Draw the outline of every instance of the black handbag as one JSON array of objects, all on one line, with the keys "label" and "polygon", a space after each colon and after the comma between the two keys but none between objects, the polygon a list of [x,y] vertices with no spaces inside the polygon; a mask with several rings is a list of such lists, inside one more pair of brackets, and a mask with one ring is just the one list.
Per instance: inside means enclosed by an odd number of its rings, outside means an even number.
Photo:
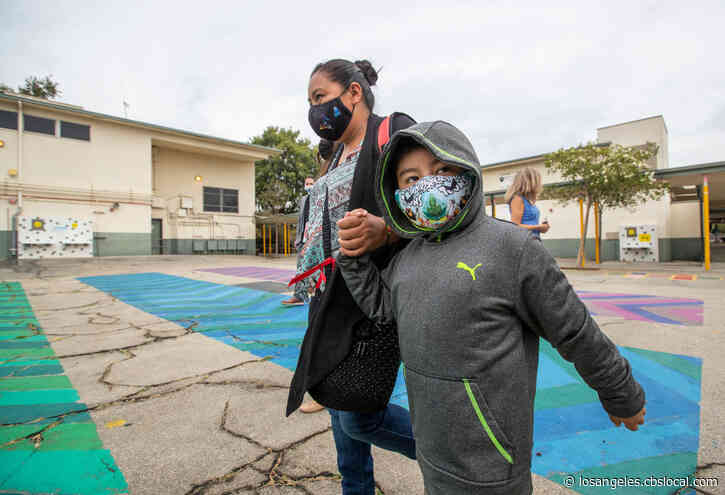
[{"label": "black handbag", "polygon": [[[352,343],[349,351],[342,361],[320,381],[309,388],[310,395],[323,406],[334,409],[347,411],[370,412],[378,411],[386,407],[395,385],[400,364],[400,352],[396,325],[379,325],[363,315],[359,308],[355,307],[359,315],[347,320],[352,322]],[[352,297],[341,275],[329,265],[324,267],[327,284],[325,292],[316,294],[310,305],[311,321],[318,325],[327,325],[332,324],[326,317],[325,312],[319,313],[321,297]],[[323,250],[326,258],[331,256],[331,230],[328,201],[326,196],[323,213]]]}]

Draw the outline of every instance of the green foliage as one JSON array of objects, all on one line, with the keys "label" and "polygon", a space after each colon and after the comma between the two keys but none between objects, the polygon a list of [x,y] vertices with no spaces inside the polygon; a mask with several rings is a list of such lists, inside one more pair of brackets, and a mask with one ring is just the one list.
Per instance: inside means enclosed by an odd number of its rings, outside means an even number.
[{"label": "green foliage", "polygon": [[[27,77],[23,86],[18,86],[16,93],[47,99],[52,99],[62,94],[58,88],[60,83],[52,80],[52,74],[41,79],[34,76]],[[8,91],[13,92],[12,88],[3,83],[0,83],[0,91]]]},{"label": "green foliage", "polygon": [[260,136],[256,136],[251,139],[251,143],[281,150],[280,154],[255,162],[255,190],[257,210],[276,214],[286,214],[298,210],[298,201],[304,194],[304,178],[311,176],[315,178],[318,168],[315,158],[316,150],[308,139],[300,137],[300,132],[292,129],[285,129],[269,125]]},{"label": "green foliage", "polygon": [[48,99],[52,99],[61,94],[61,92],[58,88],[59,84],[55,81],[52,80],[52,76],[50,75],[40,79],[34,76],[31,76],[25,79],[25,84],[18,87],[18,92],[21,94]]},{"label": "green foliage", "polygon": [[651,144],[644,147],[626,147],[614,144],[606,146],[590,143],[583,146],[560,150],[550,153],[546,158],[546,168],[561,175],[565,185],[546,188],[541,199],[553,199],[565,204],[571,201],[582,199],[588,204],[598,203],[601,209],[622,208],[631,208],[648,200],[660,199],[668,190],[668,183],[656,182],[653,177],[655,171],[645,163],[656,154],[656,147]]}]

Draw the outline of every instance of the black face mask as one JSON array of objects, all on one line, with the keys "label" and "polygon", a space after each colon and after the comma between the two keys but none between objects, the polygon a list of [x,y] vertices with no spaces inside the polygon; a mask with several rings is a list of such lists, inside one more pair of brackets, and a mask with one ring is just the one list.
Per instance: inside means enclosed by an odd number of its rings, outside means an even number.
[{"label": "black face mask", "polygon": [[340,96],[330,101],[317,105],[311,106],[308,113],[308,120],[314,132],[322,138],[333,142],[339,140],[344,133],[350,122],[352,117],[352,113],[342,102]]}]

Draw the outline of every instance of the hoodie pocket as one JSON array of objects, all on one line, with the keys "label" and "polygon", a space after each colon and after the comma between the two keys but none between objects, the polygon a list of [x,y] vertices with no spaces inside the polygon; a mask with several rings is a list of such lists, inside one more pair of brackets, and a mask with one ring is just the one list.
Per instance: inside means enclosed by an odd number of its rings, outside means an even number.
[{"label": "hoodie pocket", "polygon": [[474,380],[462,378],[433,377],[407,367],[406,378],[411,414],[417,447],[423,460],[439,470],[465,481],[476,483],[491,483],[511,479],[515,456],[514,448],[492,414],[482,393]]}]

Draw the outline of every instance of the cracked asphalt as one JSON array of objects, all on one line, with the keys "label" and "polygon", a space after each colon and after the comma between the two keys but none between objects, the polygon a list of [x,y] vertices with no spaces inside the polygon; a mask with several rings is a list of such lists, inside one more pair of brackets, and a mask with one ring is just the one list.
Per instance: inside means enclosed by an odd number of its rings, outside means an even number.
[{"label": "cracked asphalt", "polygon": [[[0,266],[2,281],[20,281],[40,325],[63,369],[94,421],[100,439],[124,475],[132,494],[177,494],[200,495],[243,494],[340,494],[329,416],[325,413],[283,415],[292,372],[272,362],[194,332],[194,322],[182,326],[142,311],[75,279],[86,276],[156,272],[221,284],[255,283],[260,281],[201,271],[205,268],[252,266],[293,269],[294,258],[270,259],[244,256],[160,256],[77,260],[47,260]],[[725,493],[725,333],[724,280],[629,279],[597,271],[566,272],[577,290],[642,293],[668,297],[689,297],[704,300],[705,313],[703,326],[679,326],[623,320],[612,316],[596,318],[616,344],[703,358],[700,439],[697,476],[719,477],[721,487],[704,489],[699,493]],[[374,453],[376,479],[383,495],[423,494],[418,464],[399,455],[376,449]],[[55,420],[7,443],[3,447],[26,440],[43,443],[44,436],[63,422],[51,417]],[[562,494],[575,492],[535,475],[535,493]]]}]

